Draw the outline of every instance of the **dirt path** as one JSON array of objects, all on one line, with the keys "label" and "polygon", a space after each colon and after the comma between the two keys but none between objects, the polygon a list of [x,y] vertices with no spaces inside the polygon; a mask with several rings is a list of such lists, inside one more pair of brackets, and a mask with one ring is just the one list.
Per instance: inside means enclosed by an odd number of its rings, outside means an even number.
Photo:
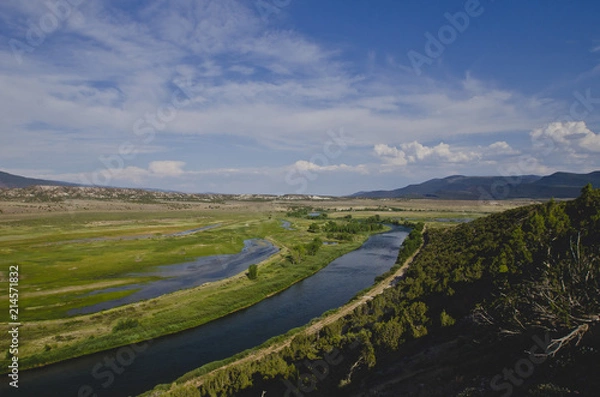
[{"label": "dirt path", "polygon": [[[320,319],[301,332],[310,335],[320,331],[324,327],[342,318],[351,313],[358,307],[373,299],[376,296],[382,294],[385,289],[392,287],[392,282],[398,277],[402,277],[416,256],[421,250],[424,244],[424,241],[416,252],[408,258],[400,268],[393,274],[380,282],[358,299],[348,303],[332,314]],[[292,339],[297,335],[293,335],[283,341],[260,350],[250,355],[218,368],[195,379],[190,380],[184,384],[187,386],[192,385],[199,388],[203,383],[205,377],[220,370],[228,368],[235,365],[242,364],[246,362],[259,360],[273,353],[279,352],[291,344]],[[424,228],[423,234],[426,232]]]}]

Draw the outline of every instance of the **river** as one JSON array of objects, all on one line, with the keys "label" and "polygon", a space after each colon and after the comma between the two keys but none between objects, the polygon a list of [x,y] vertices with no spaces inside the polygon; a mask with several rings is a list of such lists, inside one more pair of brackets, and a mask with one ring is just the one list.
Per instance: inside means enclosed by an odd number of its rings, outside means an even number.
[{"label": "river", "polygon": [[295,327],[303,325],[326,311],[343,305],[358,292],[372,284],[375,277],[390,269],[396,260],[400,246],[409,233],[409,229],[394,226],[390,231],[372,236],[358,249],[338,258],[316,274],[249,308],[196,328],[137,345],[120,348],[66,361],[41,368],[21,372],[19,382],[19,390],[13,390],[8,394],[8,376],[0,385],[0,396],[91,397],[121,397],[139,394],[152,388],[157,384],[171,382],[185,373],[212,361],[223,359],[260,344]]},{"label": "river", "polygon": [[220,280],[234,276],[242,272],[252,264],[257,264],[267,259],[280,250],[267,240],[257,239],[244,240],[244,247],[239,253],[233,254],[212,255],[200,257],[192,261],[179,264],[160,266],[144,273],[131,274],[132,277],[147,277],[152,276],[161,278],[159,280],[143,284],[135,284],[98,290],[87,294],[87,296],[111,292],[134,290],[133,293],[122,298],[104,301],[97,304],[71,310],[67,315],[87,314],[94,313],[116,307],[157,297],[173,292],[198,286],[206,283]]}]

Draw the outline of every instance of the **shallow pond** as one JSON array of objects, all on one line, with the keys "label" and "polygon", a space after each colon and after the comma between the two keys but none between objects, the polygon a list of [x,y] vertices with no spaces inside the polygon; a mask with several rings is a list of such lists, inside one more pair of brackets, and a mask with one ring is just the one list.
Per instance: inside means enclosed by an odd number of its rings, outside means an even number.
[{"label": "shallow pond", "polygon": [[259,239],[245,240],[243,249],[238,254],[216,255],[200,257],[193,261],[177,264],[156,267],[153,271],[131,274],[132,277],[160,277],[159,280],[143,284],[135,284],[98,290],[87,295],[94,295],[112,292],[135,290],[132,294],[122,298],[110,300],[93,305],[75,309],[68,312],[69,315],[87,314],[93,313],[127,304],[149,299],[180,290],[192,288],[208,282],[212,282],[231,277],[244,271],[252,264],[256,264],[265,260],[280,250],[268,241]]}]

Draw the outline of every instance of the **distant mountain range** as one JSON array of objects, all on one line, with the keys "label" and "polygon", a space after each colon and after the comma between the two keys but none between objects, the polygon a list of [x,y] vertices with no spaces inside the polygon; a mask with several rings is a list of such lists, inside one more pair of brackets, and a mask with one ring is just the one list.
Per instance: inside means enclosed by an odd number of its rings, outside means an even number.
[{"label": "distant mountain range", "polygon": [[[359,198],[420,198],[476,200],[529,198],[534,199],[561,198],[574,198],[578,196],[582,187],[591,182],[595,188],[600,187],[600,170],[587,174],[581,174],[560,172],[547,176],[528,175],[505,177],[500,176],[478,177],[457,175],[439,179],[435,179],[393,190],[386,191],[382,190],[378,191],[359,192],[349,196]],[[85,191],[87,195],[92,190],[86,189],[81,185],[66,182],[29,178],[0,171],[0,189],[25,188],[36,186],[79,187],[78,191],[62,191],[61,196],[79,195]],[[182,193],[162,191],[155,189],[120,189],[95,187],[108,191],[123,190],[140,192],[144,191],[146,195],[155,192],[155,196],[184,197],[188,195]],[[235,195],[201,194],[202,198],[208,196],[213,198],[234,196],[243,199],[274,199],[273,195]],[[283,199],[323,199],[324,197],[297,195],[285,195]],[[19,195],[14,191],[10,196]]]},{"label": "distant mountain range", "polygon": [[15,175],[0,171],[0,188],[22,188],[39,185],[48,186],[81,186],[76,184],[72,183],[57,181],[38,179],[29,178],[21,176]]},{"label": "distant mountain range", "polygon": [[354,193],[351,197],[368,198],[420,198],[477,200],[529,198],[536,199],[559,198],[574,198],[579,196],[582,187],[590,183],[596,188],[600,187],[600,170],[587,174],[582,174],[559,172],[546,176],[527,175],[504,177],[500,176],[482,177],[474,177],[459,175],[451,176],[441,179],[433,179],[420,184],[416,184],[393,190],[383,191],[385,190]]}]

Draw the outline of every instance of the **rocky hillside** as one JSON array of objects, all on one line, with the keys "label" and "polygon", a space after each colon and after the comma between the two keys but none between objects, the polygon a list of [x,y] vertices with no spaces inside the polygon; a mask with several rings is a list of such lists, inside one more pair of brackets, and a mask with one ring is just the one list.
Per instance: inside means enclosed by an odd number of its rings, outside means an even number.
[{"label": "rocky hillside", "polygon": [[258,194],[229,195],[225,194],[194,194],[138,189],[98,187],[64,186],[31,186],[24,188],[0,189],[0,200],[11,201],[40,202],[58,202],[70,199],[115,200],[146,203],[175,201],[192,202],[217,202],[227,200],[254,201],[289,200],[328,200],[328,197],[308,195],[285,195],[281,196]]}]

